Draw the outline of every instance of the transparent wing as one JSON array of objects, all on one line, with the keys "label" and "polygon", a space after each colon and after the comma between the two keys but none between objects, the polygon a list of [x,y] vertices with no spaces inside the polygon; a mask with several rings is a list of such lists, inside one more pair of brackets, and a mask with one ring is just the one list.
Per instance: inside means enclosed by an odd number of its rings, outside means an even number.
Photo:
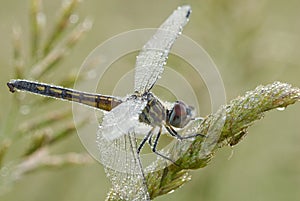
[{"label": "transparent wing", "polygon": [[170,50],[172,45],[178,36],[180,35],[184,25],[188,22],[188,20],[191,10],[190,6],[183,6],[174,11],[168,19],[160,26],[158,30],[149,41],[145,44],[140,53],[137,57],[135,68],[135,91],[141,93],[141,94],[145,92],[150,90],[160,75],[163,71],[163,67],[165,64]]},{"label": "transparent wing", "polygon": [[112,189],[113,193],[109,195],[116,196],[115,201],[118,198],[122,198],[122,200],[135,201],[150,201],[150,198],[143,170],[137,150],[137,143],[136,138],[134,133],[129,133],[111,141],[104,136],[102,128],[98,130],[97,143],[99,150],[99,156],[100,162],[104,165],[107,176],[110,180],[112,184]]},{"label": "transparent wing", "polygon": [[142,167],[139,156],[137,153],[135,131],[141,124],[138,119],[139,115],[146,105],[148,103],[138,98],[136,99],[129,99],[113,109],[105,115],[97,134],[97,143],[99,151],[99,156],[100,162],[104,165],[106,173],[112,184],[113,190],[118,196],[123,198],[123,200],[137,200],[135,201],[144,200],[150,200]]},{"label": "transparent wing", "polygon": [[140,113],[145,106],[147,102],[140,99],[128,99],[105,115],[102,124],[99,128],[97,135],[97,144],[100,151],[101,159],[100,161],[105,167],[116,170],[120,172],[129,172],[132,170],[128,169],[127,164],[133,160],[135,155],[131,154],[130,156],[128,153],[132,148],[131,142],[127,136],[130,133],[135,133],[135,128],[141,124],[138,119]]},{"label": "transparent wing", "polygon": [[101,133],[107,140],[113,140],[129,132],[134,130],[134,128],[139,126],[140,122],[139,121],[139,115],[147,104],[147,100],[135,99],[129,99],[114,108],[104,116],[104,118],[100,127]]}]

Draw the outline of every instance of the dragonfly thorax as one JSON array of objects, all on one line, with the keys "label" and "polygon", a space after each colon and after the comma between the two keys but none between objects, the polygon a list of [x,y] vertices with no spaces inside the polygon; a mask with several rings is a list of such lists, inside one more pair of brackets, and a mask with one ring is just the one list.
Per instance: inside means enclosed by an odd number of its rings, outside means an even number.
[{"label": "dragonfly thorax", "polygon": [[143,97],[147,99],[147,104],[140,115],[139,116],[139,121],[142,122],[143,122],[154,127],[159,126],[160,126],[164,123],[162,122],[166,122],[167,112],[166,108],[163,105],[156,97],[154,97],[152,93],[149,92],[143,95]]}]

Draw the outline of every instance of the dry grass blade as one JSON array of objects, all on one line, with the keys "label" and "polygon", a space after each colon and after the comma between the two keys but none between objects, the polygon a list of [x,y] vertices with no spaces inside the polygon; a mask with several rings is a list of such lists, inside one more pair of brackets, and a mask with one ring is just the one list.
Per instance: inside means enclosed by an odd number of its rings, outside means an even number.
[{"label": "dry grass blade", "polygon": [[70,16],[73,14],[74,10],[78,4],[80,2],[77,0],[64,0],[63,3],[61,11],[56,24],[49,37],[46,43],[43,51],[45,56],[46,55],[47,55],[53,47],[54,45],[64,32],[69,24],[70,24]]},{"label": "dry grass blade", "polygon": [[69,110],[55,111],[53,112],[48,114],[44,117],[40,117],[33,120],[29,120],[22,123],[18,128],[17,132],[18,136],[22,136],[27,133],[29,132],[33,132],[35,130],[43,128],[44,126],[48,126],[52,123],[61,121],[66,118],[71,116],[72,115],[72,111],[68,109]]},{"label": "dry grass blade", "polygon": [[91,28],[93,24],[92,20],[87,18],[82,21],[84,22],[79,23],[69,35],[66,39],[65,46],[68,48],[72,48],[82,37],[84,33],[88,32]]},{"label": "dry grass blade", "polygon": [[[21,119],[20,112],[29,116],[32,111],[36,112],[40,110],[42,105],[46,107],[49,106],[48,102],[40,104],[36,101],[32,101],[23,106],[24,95],[20,94],[12,95],[14,102],[8,112],[9,115],[5,118],[5,123],[1,122],[2,128],[2,132],[6,134],[8,139],[2,139],[0,146],[0,194],[7,186],[11,186],[16,180],[21,178],[27,173],[49,167],[61,167],[65,165],[87,164],[93,162],[89,156],[80,154],[69,153],[58,155],[50,155],[48,149],[54,144],[75,133],[76,129],[72,116],[72,111],[69,107],[67,110],[61,107],[55,107],[55,110],[43,110],[43,115],[29,121],[25,118]],[[90,30],[92,24],[88,19],[80,23],[76,22],[77,26],[73,27],[73,29],[67,30],[67,28],[74,10],[79,1],[75,0],[65,1],[61,10],[59,19],[51,35],[48,39],[46,47],[47,56],[43,55],[42,41],[45,37],[45,22],[44,14],[42,10],[42,0],[32,0],[30,5],[31,41],[28,42],[31,46],[31,57],[29,56],[27,65],[24,59],[26,55],[23,55],[24,47],[22,46],[23,36],[19,27],[14,27],[13,32],[13,66],[15,73],[13,78],[24,79],[28,78],[25,72],[32,72],[36,76],[29,75],[32,80],[47,75],[48,70],[52,68],[64,58],[69,50],[73,48],[86,32]],[[30,146],[13,158],[5,158],[7,152],[14,152],[15,146],[9,146],[22,138],[30,136]],[[75,75],[66,73],[65,77],[60,81],[65,86],[73,85],[76,79]],[[86,124],[87,120],[83,119],[80,123],[75,125],[79,128]],[[57,122],[62,122],[68,126],[61,127]],[[64,32],[66,34],[64,38],[61,37]]]},{"label": "dry grass blade", "polygon": [[47,127],[40,130],[34,135],[32,137],[31,144],[28,149],[25,153],[25,157],[35,152],[41,148],[45,147],[43,146],[48,146],[60,141],[65,138],[73,134],[78,129],[85,125],[87,122],[87,120],[83,120],[76,127],[73,121],[68,122],[64,128],[60,130],[56,130],[54,134],[52,129],[47,128]]},{"label": "dry grass blade", "polygon": [[41,55],[40,49],[43,31],[44,31],[46,20],[45,16],[42,10],[42,0],[32,0],[31,5],[30,17],[31,27],[31,54],[33,61],[34,61],[38,60]]},{"label": "dry grass blade", "polygon": [[21,40],[22,36],[22,31],[20,27],[18,26],[14,26],[13,29],[12,36],[13,36],[12,40],[13,48],[13,60],[14,74],[16,78],[20,78],[24,76],[24,68],[25,68],[24,64],[24,60],[22,52],[23,49]]},{"label": "dry grass blade", "polygon": [[59,141],[62,140],[62,139],[67,137],[77,131],[75,130],[78,129],[79,129],[87,123],[89,121],[87,119],[83,120],[77,124],[75,126],[74,121],[70,121],[65,128],[57,132],[53,139],[52,138],[49,144],[54,144],[54,143]]},{"label": "dry grass blade", "polygon": [[50,70],[54,68],[65,57],[70,49],[82,38],[83,34],[90,30],[91,26],[92,28],[92,23],[89,19],[85,19],[84,21],[80,23],[74,28],[72,32],[67,35],[63,42],[60,43],[48,53],[46,57],[42,59],[42,60],[32,67],[31,76],[32,77],[38,79]]},{"label": "dry grass blade", "polygon": [[49,151],[47,148],[43,148],[31,155],[26,158],[17,165],[14,167],[14,171],[12,173],[11,177],[17,179],[21,179],[23,175],[47,168],[59,168],[63,167],[67,165],[73,165],[88,164],[93,163],[93,159],[87,154],[70,153],[58,155],[50,155]]},{"label": "dry grass blade", "polygon": [[2,162],[5,155],[11,144],[11,141],[7,139],[5,140],[3,140],[0,144],[0,168],[2,163]]}]

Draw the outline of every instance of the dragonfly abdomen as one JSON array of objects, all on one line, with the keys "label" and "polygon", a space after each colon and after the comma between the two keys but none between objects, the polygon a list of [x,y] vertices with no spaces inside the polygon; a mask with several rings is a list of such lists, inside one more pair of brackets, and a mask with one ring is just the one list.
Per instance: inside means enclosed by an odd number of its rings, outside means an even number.
[{"label": "dragonfly abdomen", "polygon": [[11,92],[15,92],[16,88],[18,90],[29,92],[40,95],[50,97],[66,100],[79,103],[104,110],[109,111],[113,108],[123,102],[116,98],[99,94],[87,93],[61,87],[35,82],[24,80],[13,80],[7,83],[7,84]]}]

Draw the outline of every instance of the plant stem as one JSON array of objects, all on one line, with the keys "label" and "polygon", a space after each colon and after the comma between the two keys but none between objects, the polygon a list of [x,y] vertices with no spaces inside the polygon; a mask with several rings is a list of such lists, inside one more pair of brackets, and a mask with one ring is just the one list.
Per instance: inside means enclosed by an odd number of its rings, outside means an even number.
[{"label": "plant stem", "polygon": [[[222,121],[219,119],[224,119],[224,124],[219,130],[219,135],[215,144],[209,152],[203,152],[206,138],[198,137],[192,142],[186,150],[176,162],[177,165],[172,164],[162,169],[150,172],[146,176],[147,184],[149,193],[152,200],[156,197],[170,192],[181,186],[185,183],[190,180],[189,171],[191,169],[196,169],[205,167],[213,157],[216,150],[224,146],[232,146],[237,144],[247,133],[247,128],[253,124],[257,120],[261,119],[266,111],[278,108],[284,108],[300,100],[300,88],[292,88],[290,84],[275,82],[265,86],[259,86],[252,91],[246,92],[246,94],[233,100],[227,106],[222,106],[217,113],[208,116],[202,120],[197,120],[200,122],[195,122],[183,130],[184,133],[190,130],[206,135],[208,139],[211,135],[217,135],[218,132],[209,133],[215,124]],[[121,200],[113,190],[111,190],[108,195],[107,200],[111,201],[116,200]],[[174,146],[177,150],[184,146],[183,141],[177,141]]]}]

